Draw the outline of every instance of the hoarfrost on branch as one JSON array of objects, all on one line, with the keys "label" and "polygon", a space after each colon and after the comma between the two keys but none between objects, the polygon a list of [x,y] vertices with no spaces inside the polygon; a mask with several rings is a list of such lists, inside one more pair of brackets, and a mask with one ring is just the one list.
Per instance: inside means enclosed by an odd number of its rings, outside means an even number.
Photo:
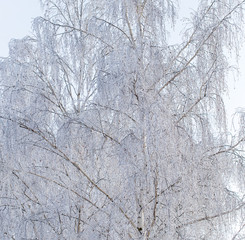
[{"label": "hoarfrost on branch", "polygon": [[236,137],[228,138],[222,95],[226,87],[226,78],[230,68],[225,52],[230,51],[237,53],[241,45],[244,1],[238,0],[201,0],[198,8],[190,17],[180,44],[171,45],[169,39],[178,20],[178,2],[174,0],[110,0],[42,0],[44,16],[35,19],[33,26],[33,36],[10,42],[9,57],[0,61],[1,126],[0,153],[1,161],[0,216],[1,220],[0,239],[213,239],[240,239],[244,233],[244,198],[228,188],[232,178],[239,183],[240,191],[244,191],[244,160],[242,150],[245,137],[243,127],[244,117],[241,113],[241,133]]}]

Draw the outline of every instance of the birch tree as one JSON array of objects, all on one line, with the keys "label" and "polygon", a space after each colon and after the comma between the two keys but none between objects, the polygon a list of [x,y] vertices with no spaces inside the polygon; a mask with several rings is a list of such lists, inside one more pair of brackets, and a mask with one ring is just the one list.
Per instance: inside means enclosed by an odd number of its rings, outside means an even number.
[{"label": "birch tree", "polygon": [[[33,26],[33,36],[11,41],[9,57],[0,62],[1,100],[1,193],[0,197],[1,239],[196,239],[240,239],[243,235],[244,221],[243,217],[244,205],[243,197],[238,197],[229,187],[233,176],[244,191],[244,180],[240,177],[244,172],[244,159],[241,151],[244,140],[244,132],[232,139],[228,137],[223,99],[227,77],[230,68],[226,53],[230,51],[237,54],[240,46],[244,1],[238,0],[202,0],[189,19],[181,43],[172,45],[169,40],[178,21],[178,2],[169,0],[119,0],[115,1],[59,0],[42,0],[44,16],[35,19]],[[241,114],[241,128],[244,121]]]}]

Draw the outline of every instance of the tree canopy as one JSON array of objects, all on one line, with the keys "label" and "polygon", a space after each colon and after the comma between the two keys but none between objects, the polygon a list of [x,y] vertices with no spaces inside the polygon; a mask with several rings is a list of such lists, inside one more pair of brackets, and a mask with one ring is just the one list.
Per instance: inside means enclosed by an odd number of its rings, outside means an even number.
[{"label": "tree canopy", "polygon": [[42,0],[44,16],[36,18],[33,23],[33,35],[19,40],[12,40],[9,45],[9,57],[0,61],[0,90],[1,98],[0,119],[1,123],[0,156],[1,161],[0,210],[0,239],[7,239],[146,239],[241,239],[244,234],[244,198],[229,187],[236,182],[244,192],[244,159],[242,150],[244,139],[244,115],[240,119],[241,130],[239,135],[230,138],[226,126],[226,117],[223,98],[230,66],[227,52],[238,54],[242,39],[244,0],[200,0],[198,8],[189,18],[180,43],[172,45],[170,38],[176,34],[174,27],[178,22],[178,0]]}]

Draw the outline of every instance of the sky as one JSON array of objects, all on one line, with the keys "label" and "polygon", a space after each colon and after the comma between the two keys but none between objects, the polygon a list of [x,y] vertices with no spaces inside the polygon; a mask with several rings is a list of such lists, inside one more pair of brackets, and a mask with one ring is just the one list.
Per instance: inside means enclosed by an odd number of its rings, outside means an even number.
[{"label": "sky", "polygon": [[34,18],[41,15],[42,13],[39,2],[39,0],[0,0],[0,57],[8,57],[8,44],[10,40],[14,38],[19,39],[25,37],[26,35],[30,35],[32,22]]},{"label": "sky", "polygon": [[[32,22],[34,18],[41,15],[42,13],[40,6],[39,0],[0,0],[0,57],[8,57],[8,44],[10,40],[14,38],[19,39],[31,34]],[[225,102],[229,121],[228,124],[229,130],[232,122],[232,116],[237,109],[245,109],[245,47],[240,54],[241,57],[239,62],[240,66],[240,75],[236,82],[233,81],[233,79],[229,79],[228,83],[229,91],[229,96],[225,96]],[[196,7],[198,0],[180,0],[180,6],[181,10],[180,15],[183,14],[184,15],[189,12]]]}]

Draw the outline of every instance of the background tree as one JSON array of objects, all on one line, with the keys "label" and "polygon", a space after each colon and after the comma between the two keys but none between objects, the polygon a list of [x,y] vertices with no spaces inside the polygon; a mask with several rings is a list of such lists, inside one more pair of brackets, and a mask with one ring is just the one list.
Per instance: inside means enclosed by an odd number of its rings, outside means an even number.
[{"label": "background tree", "polygon": [[[229,187],[235,169],[240,188],[244,190],[244,181],[240,177],[244,170],[241,149],[244,138],[243,132],[231,141],[227,137],[225,111],[222,97],[229,68],[224,52],[239,50],[238,34],[243,20],[243,6],[245,1],[205,1],[201,1],[197,10],[190,18],[181,44],[171,45],[167,34],[177,20],[177,1],[120,0],[116,1],[57,0],[42,1],[45,16],[37,18],[33,24],[34,36],[11,41],[9,58],[2,60],[0,67],[2,109],[1,114],[1,212],[1,239],[194,239],[240,239],[244,224],[242,216],[244,205],[243,198],[236,195]],[[239,226],[237,231],[232,227]]]}]

